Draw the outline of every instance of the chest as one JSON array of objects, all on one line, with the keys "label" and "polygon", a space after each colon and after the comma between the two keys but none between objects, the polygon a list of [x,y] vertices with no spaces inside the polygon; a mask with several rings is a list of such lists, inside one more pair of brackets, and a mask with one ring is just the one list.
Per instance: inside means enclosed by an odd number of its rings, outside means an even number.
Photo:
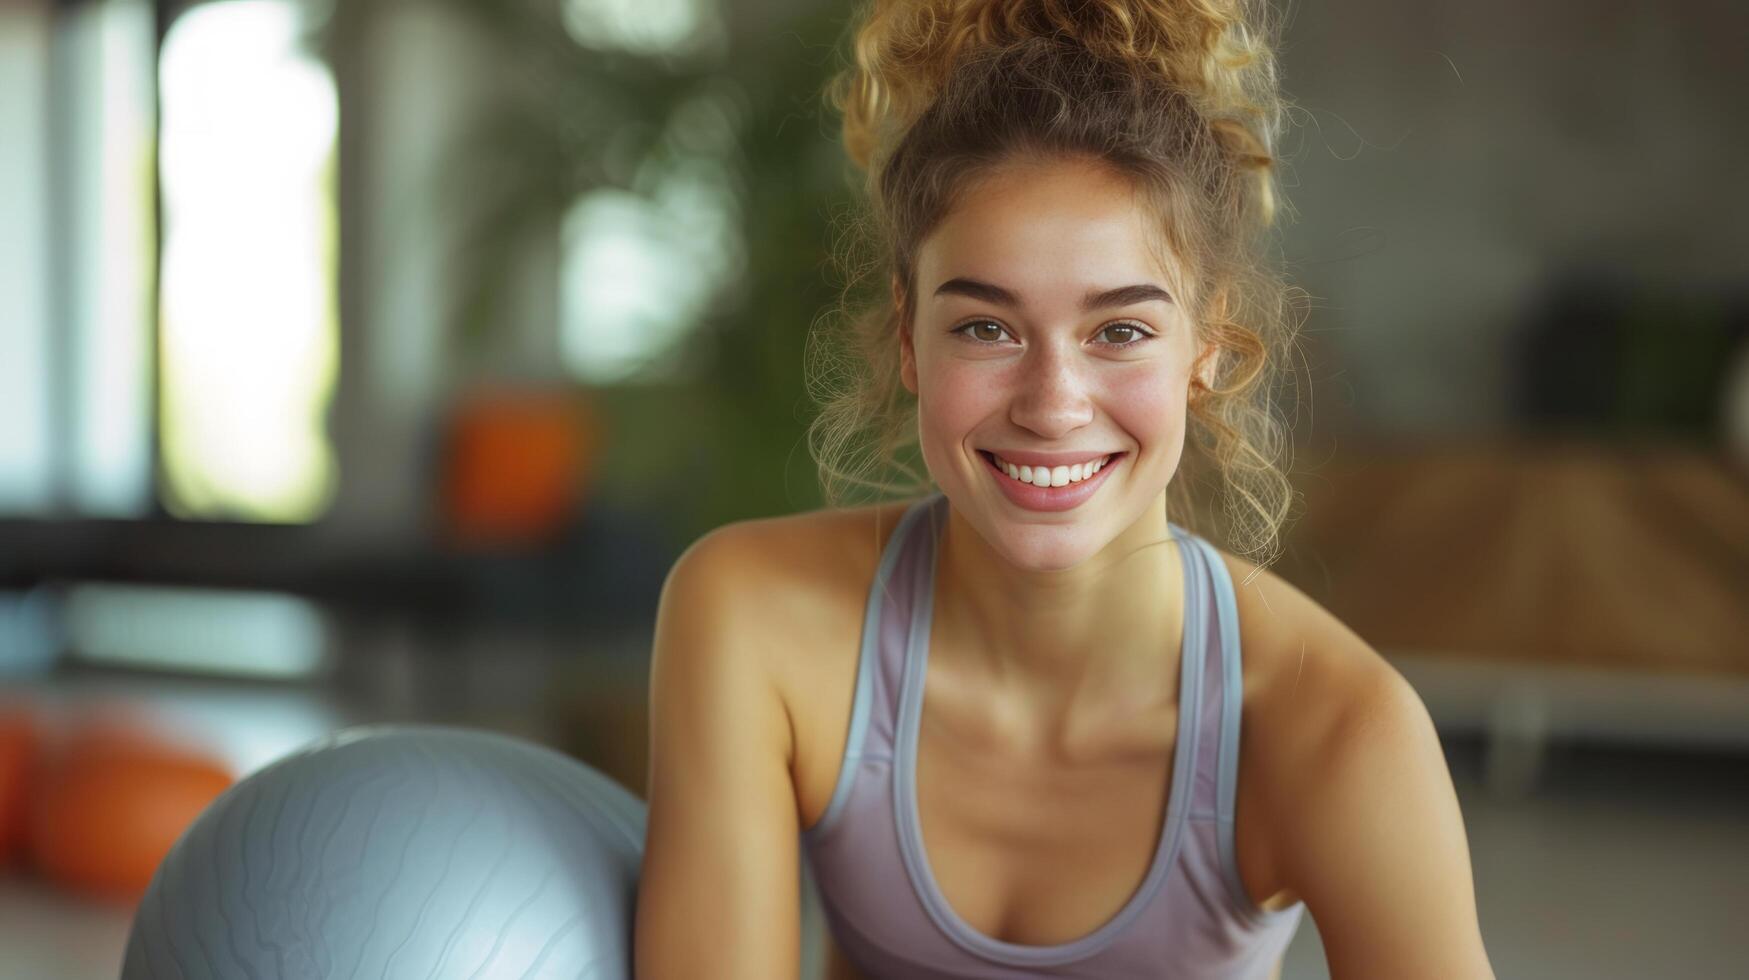
[{"label": "chest", "polygon": [[1170,704],[1091,734],[1081,745],[1057,745],[990,732],[989,720],[948,702],[939,683],[928,695],[919,728],[915,771],[917,820],[930,874],[950,908],[975,931],[1000,940],[1031,945],[1056,945],[1088,935],[1115,916],[1138,891],[1157,857],[1173,773],[1177,710]]},{"label": "chest", "polygon": [[[1126,906],[1155,864],[1177,762],[1179,714],[1175,687],[1153,707],[1083,731],[1071,742],[1054,742],[1039,735],[1046,727],[1018,712],[992,713],[974,688],[937,671],[926,671],[914,770],[917,824],[933,882],[954,913],[975,931],[999,940],[1030,945],[1056,945],[1093,933]],[[851,627],[850,638],[811,648],[813,655],[796,664],[785,688],[813,696],[790,699],[797,741],[792,767],[800,827],[811,827],[827,809],[839,778],[856,678],[859,633]],[[1245,761],[1265,748],[1259,738],[1242,739],[1234,844],[1242,881],[1266,908],[1285,907],[1295,899],[1274,880],[1267,843],[1268,815],[1259,804],[1258,767]]]}]

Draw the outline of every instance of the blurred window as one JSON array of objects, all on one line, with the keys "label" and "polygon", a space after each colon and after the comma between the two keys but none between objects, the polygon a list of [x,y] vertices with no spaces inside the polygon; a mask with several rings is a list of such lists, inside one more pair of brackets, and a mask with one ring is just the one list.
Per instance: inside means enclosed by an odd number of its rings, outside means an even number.
[{"label": "blurred window", "polygon": [[338,110],[332,74],[300,44],[301,5],[283,0],[229,0],[194,7],[175,20],[165,36],[160,58],[163,251],[160,335],[162,384],[163,503],[176,516],[237,518],[271,522],[310,521],[325,508],[335,481],[335,464],[324,422],[337,371],[335,163]]},{"label": "blurred window", "polygon": [[101,0],[73,3],[0,4],[0,195],[9,216],[0,226],[0,501],[0,516],[217,518],[275,522],[308,521],[324,510],[336,477],[324,420],[337,372],[335,160],[338,110],[332,77],[301,41],[304,4],[295,0],[229,0],[185,6],[158,41],[160,5],[147,0]]},{"label": "blurred window", "polygon": [[9,217],[0,223],[0,513],[42,512],[52,501],[49,393],[45,378],[49,355],[47,274],[43,245],[48,233],[42,190],[46,183],[46,113],[50,29],[47,9],[20,4],[0,4],[0,132],[8,135],[0,141],[0,203]]},{"label": "blurred window", "polygon": [[[679,381],[707,360],[684,343],[714,307],[733,300],[728,291],[745,267],[738,165],[737,92],[721,81],[707,85],[673,111],[653,154],[638,171],[633,191],[605,187],[582,194],[566,213],[563,224],[560,298],[561,348],[568,371],[591,384]],[[561,0],[565,25],[572,39],[583,47],[680,58],[720,55],[727,41],[717,0]]]},{"label": "blurred window", "polygon": [[622,50],[645,55],[687,55],[720,46],[725,37],[719,16],[717,0],[560,0],[566,29],[573,39],[587,47]]},{"label": "blurred window", "polygon": [[0,294],[0,410],[7,422],[0,437],[0,512],[128,517],[146,514],[151,508],[151,273],[153,262],[152,201],[152,6],[145,0],[107,0],[74,5],[20,4],[1,7],[0,115],[7,137],[0,152],[0,191],[20,220],[0,223],[0,255],[5,287]]},{"label": "blurred window", "polygon": [[704,361],[679,345],[745,268],[738,191],[723,164],[704,156],[685,160],[658,176],[649,196],[606,188],[584,194],[567,213],[564,224],[561,288],[562,343],[567,366],[578,378],[597,385],[629,381],[673,381],[684,377],[687,369]]},{"label": "blurred window", "polygon": [[117,583],[75,583],[62,598],[67,643],[82,661],[136,668],[264,678],[298,678],[325,669],[330,629],[322,612],[308,601],[284,594],[238,590],[216,590]]}]

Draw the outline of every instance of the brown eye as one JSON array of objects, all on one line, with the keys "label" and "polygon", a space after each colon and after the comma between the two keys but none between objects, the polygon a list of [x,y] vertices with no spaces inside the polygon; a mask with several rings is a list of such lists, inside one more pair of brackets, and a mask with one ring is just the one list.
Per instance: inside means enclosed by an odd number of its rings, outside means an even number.
[{"label": "brown eye", "polygon": [[1112,339],[1107,341],[1107,345],[1113,347],[1127,347],[1139,343],[1153,335],[1132,324],[1117,323],[1108,325],[1102,329],[1101,334],[1110,335]]},{"label": "brown eye", "polygon": [[958,327],[955,331],[966,335],[980,343],[994,343],[1000,340],[1006,332],[1002,327],[992,321],[972,321]]}]

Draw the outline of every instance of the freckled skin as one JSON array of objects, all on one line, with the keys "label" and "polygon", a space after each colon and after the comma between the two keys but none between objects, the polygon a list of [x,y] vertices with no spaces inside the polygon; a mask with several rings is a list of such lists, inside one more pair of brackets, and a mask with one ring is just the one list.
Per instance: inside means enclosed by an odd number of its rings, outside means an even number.
[{"label": "freckled skin", "polygon": [[[1079,306],[1086,290],[1152,282],[1172,292],[1171,280],[1152,258],[1145,231],[1148,212],[1138,204],[1127,181],[1088,162],[1012,165],[970,188],[920,248],[916,264],[916,311],[909,336],[901,339],[902,376],[907,389],[918,396],[922,454],[929,471],[958,511],[996,552],[1020,570],[1051,571],[1072,568],[1092,557],[1152,509],[1164,513],[1162,496],[1182,457],[1189,383],[1197,353],[1192,324],[1183,307],[1163,300],[1085,312]],[[989,482],[978,448],[1129,453],[1096,497],[1099,506],[1051,514],[1021,511],[1005,503]],[[955,276],[995,283],[1018,293],[1023,306],[1016,309],[959,295],[934,296],[935,287]],[[1003,328],[981,326],[951,333],[970,319],[986,317]],[[1116,322],[1141,324],[1153,338],[1110,327]]]}]

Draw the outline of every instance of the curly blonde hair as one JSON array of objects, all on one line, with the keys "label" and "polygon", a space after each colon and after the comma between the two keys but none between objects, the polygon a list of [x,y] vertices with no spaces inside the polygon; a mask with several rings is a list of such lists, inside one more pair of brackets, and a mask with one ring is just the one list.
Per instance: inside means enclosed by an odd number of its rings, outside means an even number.
[{"label": "curly blonde hair", "polygon": [[[1090,159],[1127,178],[1154,215],[1156,257],[1204,343],[1217,351],[1212,386],[1192,377],[1186,453],[1168,492],[1169,517],[1265,564],[1274,560],[1294,496],[1280,459],[1290,446],[1274,392],[1298,330],[1297,291],[1279,270],[1270,233],[1280,209],[1277,145],[1287,105],[1279,91],[1273,48],[1274,26],[1261,0],[870,0],[853,23],[852,61],[831,82],[825,96],[842,117],[843,148],[866,179],[863,206],[847,215],[833,252],[844,281],[840,302],[810,330],[807,389],[821,409],[807,435],[828,503],[842,507],[858,494],[914,496],[934,487],[917,460],[916,401],[899,381],[899,330],[910,328],[915,258],[921,243],[971,184],[1015,160]],[[1205,503],[1212,489],[1222,502],[1218,514]],[[886,287],[893,279],[903,285],[897,301]]]}]

